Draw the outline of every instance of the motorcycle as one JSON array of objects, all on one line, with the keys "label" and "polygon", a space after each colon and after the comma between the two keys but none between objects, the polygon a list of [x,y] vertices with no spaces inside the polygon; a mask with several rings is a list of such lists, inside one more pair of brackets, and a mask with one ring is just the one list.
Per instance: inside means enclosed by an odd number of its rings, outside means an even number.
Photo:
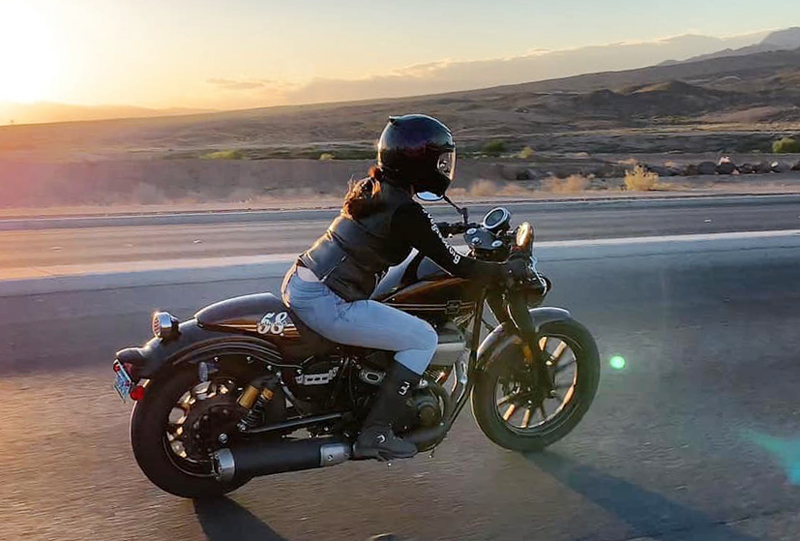
[{"label": "motorcycle", "polygon": [[[258,476],[333,466],[354,459],[352,446],[393,356],[390,352],[333,344],[308,328],[272,293],[260,293],[224,300],[198,311],[192,320],[182,322],[167,312],[155,312],[152,321],[153,338],[143,346],[120,350],[113,363],[115,387],[122,398],[135,401],[130,422],[130,440],[138,466],[155,485],[176,496],[207,499],[231,492]],[[395,433],[427,452],[441,444],[470,397],[474,417],[483,433],[499,446],[516,451],[539,451],[566,436],[579,422],[592,403],[599,381],[600,365],[597,347],[589,331],[562,308],[540,307],[552,284],[536,267],[533,226],[526,222],[512,229],[510,212],[501,206],[488,212],[480,223],[469,223],[469,213],[448,200],[462,215],[461,221],[443,226],[450,235],[463,235],[471,257],[491,261],[504,261],[511,257],[529,257],[529,278],[493,288],[451,275],[415,251],[400,265],[387,271],[371,298],[427,320],[439,334],[439,347],[420,383],[410,393]],[[487,307],[498,323],[487,320]],[[489,333],[481,340],[483,327]]]}]

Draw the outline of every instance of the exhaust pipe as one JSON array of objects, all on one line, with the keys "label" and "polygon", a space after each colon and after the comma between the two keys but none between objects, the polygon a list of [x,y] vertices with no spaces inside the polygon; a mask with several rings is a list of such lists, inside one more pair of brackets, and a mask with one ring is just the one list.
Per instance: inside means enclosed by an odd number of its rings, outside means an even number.
[{"label": "exhaust pipe", "polygon": [[221,449],[212,454],[212,459],[216,480],[227,483],[236,479],[249,478],[279,473],[311,469],[336,465],[349,460],[352,455],[352,445],[347,441],[335,438],[312,438],[299,440],[275,442],[262,442],[242,445],[232,448]]}]

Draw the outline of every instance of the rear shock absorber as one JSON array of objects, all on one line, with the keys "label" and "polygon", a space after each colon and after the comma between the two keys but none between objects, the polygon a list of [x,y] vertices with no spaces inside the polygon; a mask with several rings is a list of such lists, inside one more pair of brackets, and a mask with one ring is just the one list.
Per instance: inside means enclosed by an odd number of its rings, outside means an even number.
[{"label": "rear shock absorber", "polygon": [[252,381],[245,390],[237,402],[242,407],[248,410],[247,414],[237,423],[237,428],[241,433],[257,427],[262,422],[263,418],[264,410],[268,402],[273,399],[278,383],[278,378],[272,375]]}]

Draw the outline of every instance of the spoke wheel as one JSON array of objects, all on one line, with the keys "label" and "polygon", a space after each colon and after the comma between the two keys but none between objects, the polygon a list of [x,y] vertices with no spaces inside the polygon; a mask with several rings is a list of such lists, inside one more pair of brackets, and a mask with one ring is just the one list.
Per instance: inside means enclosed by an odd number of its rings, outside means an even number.
[{"label": "spoke wheel", "polygon": [[577,356],[563,337],[545,336],[540,339],[540,347],[555,388],[549,392],[533,383],[534,379],[525,367],[518,370],[509,370],[507,375],[498,378],[495,388],[496,413],[508,426],[511,430],[533,432],[558,416],[567,407],[574,396],[578,378]]},{"label": "spoke wheel", "polygon": [[520,346],[510,337],[493,352],[486,367],[476,383],[472,398],[473,413],[481,429],[492,441],[505,448],[521,451],[534,451],[541,450],[564,437],[576,426],[590,406],[599,384],[600,363],[596,344],[588,331],[574,319],[543,324],[540,330],[540,346],[544,354],[546,366],[555,387],[550,391],[539,383],[534,367],[527,366]]}]

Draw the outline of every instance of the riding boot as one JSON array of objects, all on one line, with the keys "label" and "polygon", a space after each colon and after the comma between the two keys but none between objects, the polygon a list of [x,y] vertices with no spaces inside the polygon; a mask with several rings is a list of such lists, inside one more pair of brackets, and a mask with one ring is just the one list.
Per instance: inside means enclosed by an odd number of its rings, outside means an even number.
[{"label": "riding boot", "polygon": [[354,447],[354,453],[357,458],[376,458],[384,460],[407,458],[413,457],[418,451],[416,445],[405,441],[395,435],[392,426],[396,419],[401,414],[407,400],[418,383],[421,377],[401,364],[395,362],[385,376],[377,398],[365,421]]}]

